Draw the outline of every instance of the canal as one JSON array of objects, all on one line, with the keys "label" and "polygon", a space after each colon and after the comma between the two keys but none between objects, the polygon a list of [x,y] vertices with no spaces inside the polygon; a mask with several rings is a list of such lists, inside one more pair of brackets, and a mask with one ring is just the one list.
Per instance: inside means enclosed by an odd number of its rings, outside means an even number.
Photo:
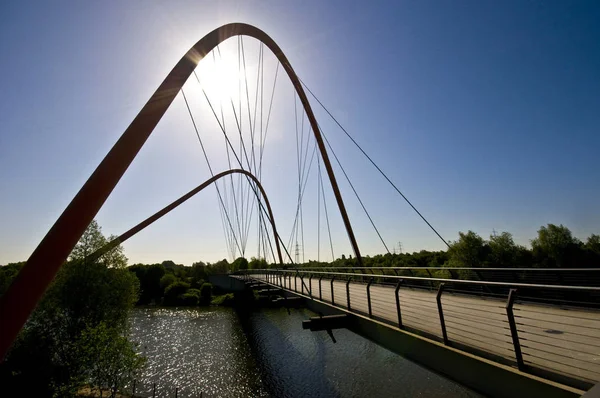
[{"label": "canal", "polygon": [[301,328],[301,321],[315,315],[306,309],[292,310],[289,316],[285,309],[263,309],[242,316],[230,308],[212,307],[188,309],[154,308],[136,308],[132,314],[132,339],[140,344],[139,348],[148,359],[147,367],[137,381],[137,392],[151,395],[153,383],[157,385],[157,396],[173,397],[177,386],[179,397],[210,397],[480,397],[477,393],[405,359],[347,330],[335,330],[336,345],[325,332],[310,332]]}]

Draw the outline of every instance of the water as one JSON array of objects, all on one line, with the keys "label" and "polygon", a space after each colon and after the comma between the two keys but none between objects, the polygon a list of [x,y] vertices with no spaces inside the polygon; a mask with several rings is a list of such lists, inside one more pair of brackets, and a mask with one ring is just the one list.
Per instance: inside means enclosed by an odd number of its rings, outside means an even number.
[{"label": "water", "polygon": [[175,386],[179,389],[178,397],[198,397],[202,391],[204,397],[478,397],[477,393],[409,361],[347,330],[335,330],[336,345],[325,332],[312,332],[302,329],[301,321],[315,315],[307,310],[292,310],[290,316],[284,309],[264,309],[245,316],[240,316],[230,308],[215,308],[197,309],[137,308],[132,315],[132,336],[148,359],[148,364],[138,384],[138,390],[151,394],[152,383],[156,383],[158,396],[174,396]]}]

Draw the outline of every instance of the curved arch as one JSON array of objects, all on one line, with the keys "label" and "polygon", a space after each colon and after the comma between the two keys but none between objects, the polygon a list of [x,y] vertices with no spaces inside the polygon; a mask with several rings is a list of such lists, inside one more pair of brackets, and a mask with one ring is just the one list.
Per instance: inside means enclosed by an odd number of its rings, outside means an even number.
[{"label": "curved arch", "polygon": [[316,119],[298,77],[283,52],[273,39],[261,30],[251,25],[240,23],[233,23],[224,25],[212,31],[197,42],[174,67],[63,212],[34,251],[5,294],[0,300],[0,316],[3,326],[0,330],[0,360],[4,359],[5,354],[48,286],[85,230],[102,206],[141,148],[201,59],[220,43],[233,36],[243,35],[252,37],[264,43],[279,60],[291,81],[303,106],[312,129],[332,187],[347,233],[358,263],[362,265],[361,256]]},{"label": "curved arch", "polygon": [[[178,199],[138,224],[122,234],[93,253],[88,256],[87,259],[95,260],[115,247],[121,244],[159,219],[170,212],[207,187],[221,178],[231,174],[243,174],[250,178],[258,187],[262,196],[265,200],[270,223],[271,223],[279,261],[280,264],[283,265],[283,260],[274,217],[271,206],[265,191],[259,180],[251,173],[242,169],[232,169],[217,174],[207,180]],[[258,192],[255,192],[258,200]]]}]

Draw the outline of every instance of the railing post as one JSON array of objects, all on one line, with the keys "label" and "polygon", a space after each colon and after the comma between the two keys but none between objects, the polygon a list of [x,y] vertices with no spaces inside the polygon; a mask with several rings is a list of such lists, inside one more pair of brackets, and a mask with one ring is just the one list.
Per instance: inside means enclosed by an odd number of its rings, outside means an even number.
[{"label": "railing post", "polygon": [[132,390],[132,395],[135,395],[136,389],[136,384],[137,380],[135,379],[134,378]]},{"label": "railing post", "polygon": [[156,394],[156,383],[153,383],[153,393],[152,397],[155,398]]},{"label": "railing post", "polygon": [[179,397],[178,396],[178,389],[176,386],[175,391],[175,398]]},{"label": "railing post", "polygon": [[443,313],[441,298],[443,291],[444,283],[440,283],[436,297],[436,298],[438,309],[443,338],[444,344],[448,346],[448,340],[445,323]]},{"label": "railing post", "polygon": [[523,371],[525,367],[524,364],[517,329],[513,311],[513,305],[516,297],[517,291],[516,289],[510,289],[508,299],[506,306],[506,311],[510,327],[511,333],[517,365],[519,370]]},{"label": "railing post", "polygon": [[318,281],[319,287],[319,300],[323,301],[322,300],[322,291],[321,282],[323,277],[322,274],[319,278],[319,283]]},{"label": "railing post", "polygon": [[301,294],[304,294],[304,284],[305,286],[303,279],[303,275],[300,276],[301,282]]},{"label": "railing post", "polygon": [[366,290],[367,294],[368,308],[369,317],[372,318],[372,308],[370,296],[370,287],[374,280],[373,278],[370,278],[369,282],[368,282]]},{"label": "railing post", "polygon": [[403,329],[403,326],[401,312],[399,295],[399,291],[401,286],[402,280],[400,279],[397,284],[395,289],[396,309],[397,309],[398,323],[400,329]]},{"label": "railing post", "polygon": [[309,296],[312,300],[312,276],[313,275],[309,274]]},{"label": "railing post", "polygon": [[350,302],[350,296],[349,285],[352,279],[352,277],[349,277],[347,282],[346,284],[347,302],[347,309],[349,310],[351,309]]},{"label": "railing post", "polygon": [[299,273],[297,270],[295,276],[294,280],[294,284],[295,288],[294,291],[297,292],[297,278],[299,274]]},{"label": "railing post", "polygon": [[334,299],[334,284],[335,276],[332,276],[331,283],[331,302],[333,306],[335,304]]}]

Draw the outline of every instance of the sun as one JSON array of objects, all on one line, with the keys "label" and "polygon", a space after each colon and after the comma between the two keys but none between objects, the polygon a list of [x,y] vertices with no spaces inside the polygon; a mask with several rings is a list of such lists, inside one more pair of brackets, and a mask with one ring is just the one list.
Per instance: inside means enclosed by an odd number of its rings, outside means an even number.
[{"label": "sun", "polygon": [[207,55],[198,65],[196,72],[200,82],[200,87],[206,94],[209,100],[216,106],[230,106],[231,102],[237,103],[240,98],[240,94],[245,99],[245,88],[243,78],[244,70],[238,59],[237,55],[226,49],[218,49]]}]

